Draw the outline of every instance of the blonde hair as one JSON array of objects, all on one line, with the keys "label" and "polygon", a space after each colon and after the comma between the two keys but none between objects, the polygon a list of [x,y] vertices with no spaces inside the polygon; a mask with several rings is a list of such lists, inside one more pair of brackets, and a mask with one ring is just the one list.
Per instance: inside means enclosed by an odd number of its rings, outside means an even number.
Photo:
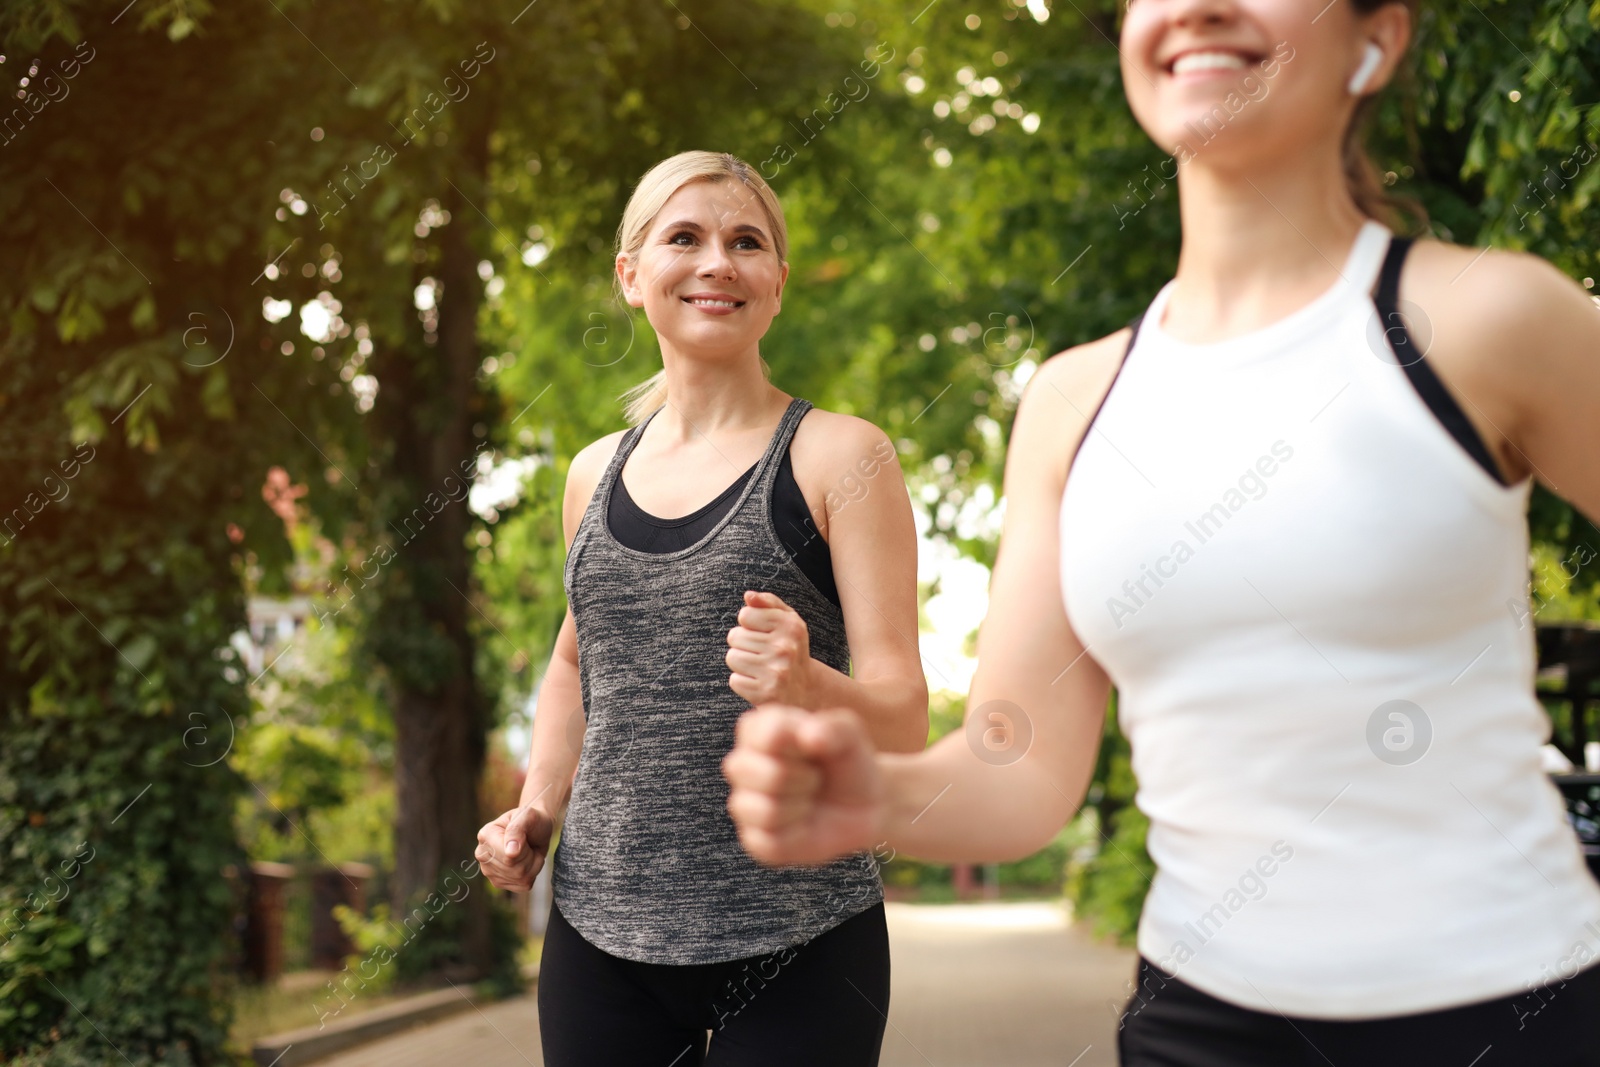
[{"label": "blonde hair", "polygon": [[[785,262],[787,255],[787,230],[782,208],[775,194],[754,168],[732,154],[695,150],[677,154],[653,166],[639,181],[625,209],[618,232],[617,251],[632,258],[637,256],[642,248],[649,228],[664,205],[682,187],[699,181],[718,184],[733,180],[742,184],[754,194],[773,231],[774,250],[780,263]],[[628,423],[635,425],[667,401],[667,385],[664,368],[620,395]],[[770,368],[762,358],[762,373],[770,380]]]}]

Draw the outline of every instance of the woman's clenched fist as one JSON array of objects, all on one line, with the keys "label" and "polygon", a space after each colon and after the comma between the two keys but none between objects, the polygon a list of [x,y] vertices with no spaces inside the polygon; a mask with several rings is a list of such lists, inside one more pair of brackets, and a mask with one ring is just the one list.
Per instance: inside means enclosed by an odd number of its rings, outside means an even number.
[{"label": "woman's clenched fist", "polygon": [[728,808],[747,853],[769,866],[818,864],[873,847],[878,842],[886,789],[875,761],[872,743],[860,716],[848,709],[832,708],[814,712],[793,706],[768,705],[746,712],[737,723],[735,748],[722,760],[722,773],[731,785]]},{"label": "woman's clenched fist", "polygon": [[502,889],[518,892],[529,892],[545,860],[553,831],[553,820],[544,812],[530,805],[507,811],[480,829],[475,856],[483,873],[491,883]]},{"label": "woman's clenched fist", "polygon": [[727,633],[728,652],[725,661],[731,672],[729,686],[753,705],[769,702],[780,702],[806,707],[811,706],[809,633],[804,619],[780,598],[769,592],[747,591],[744,596],[745,603],[738,614],[738,624]]}]

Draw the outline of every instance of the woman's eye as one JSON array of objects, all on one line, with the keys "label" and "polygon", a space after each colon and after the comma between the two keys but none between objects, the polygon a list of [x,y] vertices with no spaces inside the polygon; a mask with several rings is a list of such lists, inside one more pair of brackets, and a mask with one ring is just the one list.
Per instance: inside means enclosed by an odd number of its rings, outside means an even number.
[{"label": "woman's eye", "polygon": [[693,241],[693,236],[687,232],[681,232],[672,236],[668,240],[668,244],[682,244]]},{"label": "woman's eye", "polygon": [[762,247],[759,241],[751,237],[741,237],[735,243],[735,247],[745,250],[755,250],[759,251]]}]

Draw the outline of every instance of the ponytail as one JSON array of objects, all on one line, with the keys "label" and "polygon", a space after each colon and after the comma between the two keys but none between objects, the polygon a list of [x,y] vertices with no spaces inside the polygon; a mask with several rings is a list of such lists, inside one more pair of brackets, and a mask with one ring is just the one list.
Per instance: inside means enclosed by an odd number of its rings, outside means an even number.
[{"label": "ponytail", "polygon": [[620,395],[626,421],[631,425],[636,425],[643,421],[647,416],[665,403],[667,398],[667,383],[664,368],[655,372],[652,376],[630,388]]},{"label": "ponytail", "polygon": [[[1416,198],[1392,193],[1368,153],[1366,145],[1368,133],[1381,93],[1365,95],[1358,103],[1343,139],[1341,157],[1347,190],[1361,212],[1397,232],[1412,230],[1419,233],[1427,231],[1429,219],[1425,206]],[[1367,15],[1391,3],[1400,3],[1411,15],[1414,26],[1418,12],[1419,0],[1352,0],[1352,5],[1359,14]]]},{"label": "ponytail", "polygon": [[1425,206],[1416,198],[1392,193],[1370,157],[1366,147],[1367,131],[1377,107],[1377,96],[1368,96],[1358,104],[1344,139],[1341,155],[1347,189],[1360,211],[1397,232],[1403,233],[1415,229],[1418,233],[1427,230],[1429,217]]}]

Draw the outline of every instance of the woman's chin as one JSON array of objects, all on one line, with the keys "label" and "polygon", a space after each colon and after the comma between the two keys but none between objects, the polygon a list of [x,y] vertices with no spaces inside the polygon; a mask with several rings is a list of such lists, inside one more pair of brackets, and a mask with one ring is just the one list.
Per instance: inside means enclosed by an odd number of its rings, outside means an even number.
[{"label": "woman's chin", "polygon": [[674,324],[666,329],[655,327],[658,338],[680,351],[706,350],[720,352],[728,350],[742,350],[756,345],[765,331],[753,332],[747,323],[712,322]]}]

